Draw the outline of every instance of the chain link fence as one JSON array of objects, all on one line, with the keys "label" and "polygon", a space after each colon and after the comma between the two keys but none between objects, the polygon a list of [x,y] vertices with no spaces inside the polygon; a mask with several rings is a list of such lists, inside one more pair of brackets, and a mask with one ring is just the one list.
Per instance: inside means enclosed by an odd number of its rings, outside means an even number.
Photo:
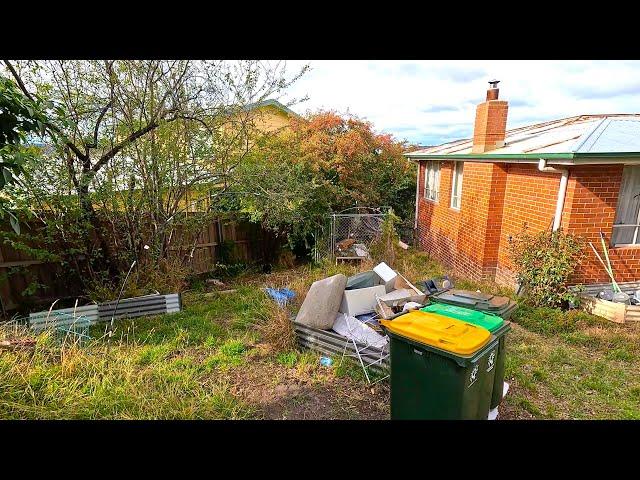
[{"label": "chain link fence", "polygon": [[386,215],[387,207],[374,208],[366,207],[354,207],[329,215],[326,220],[325,225],[318,229],[314,251],[314,258],[316,262],[326,259],[333,261],[338,257],[351,258],[366,257],[373,242],[380,237],[383,223]]}]

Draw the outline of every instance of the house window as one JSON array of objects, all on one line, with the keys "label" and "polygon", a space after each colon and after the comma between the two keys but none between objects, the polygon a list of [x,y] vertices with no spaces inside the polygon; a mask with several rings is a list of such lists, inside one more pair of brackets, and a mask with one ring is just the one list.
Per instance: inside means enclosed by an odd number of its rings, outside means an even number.
[{"label": "house window", "polygon": [[639,232],[640,220],[640,166],[624,166],[623,175],[619,195],[616,214],[614,222],[612,236],[612,245],[629,245],[640,244],[640,236]]},{"label": "house window", "polygon": [[460,209],[462,191],[463,175],[463,162],[455,161],[454,165],[452,183],[451,207],[455,209]]},{"label": "house window", "polygon": [[425,167],[424,197],[429,200],[437,202],[439,197],[440,169],[440,161],[427,161]]}]

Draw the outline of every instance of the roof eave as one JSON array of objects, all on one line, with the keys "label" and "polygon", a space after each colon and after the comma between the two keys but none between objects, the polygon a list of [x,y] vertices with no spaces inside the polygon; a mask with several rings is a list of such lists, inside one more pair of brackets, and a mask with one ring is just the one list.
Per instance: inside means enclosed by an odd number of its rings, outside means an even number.
[{"label": "roof eave", "polygon": [[541,153],[503,154],[493,154],[489,153],[477,154],[411,154],[413,153],[403,154],[410,160],[416,161],[433,160],[472,160],[478,162],[484,162],[531,163],[536,163],[542,158],[548,160],[550,164],[567,165],[608,164],[631,163],[640,163],[640,152],[584,153]]}]

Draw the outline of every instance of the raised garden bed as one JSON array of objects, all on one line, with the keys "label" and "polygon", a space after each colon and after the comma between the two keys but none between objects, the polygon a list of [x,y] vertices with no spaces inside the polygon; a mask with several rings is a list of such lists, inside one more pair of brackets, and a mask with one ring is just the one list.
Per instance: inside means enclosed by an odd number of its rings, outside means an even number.
[{"label": "raised garden bed", "polygon": [[[346,337],[329,330],[321,330],[297,323],[293,322],[297,342],[299,346],[313,350],[328,355],[339,357],[345,352],[345,346],[347,355],[354,355],[356,352],[352,342]],[[389,359],[386,351],[374,347],[361,345],[360,350],[360,354],[364,362],[369,364],[374,362],[382,357],[382,361],[371,366],[370,368],[376,370],[386,372],[389,368]]]},{"label": "raised garden bed", "polygon": [[[584,285],[584,290],[581,294],[581,308],[588,313],[602,317],[616,323],[636,322],[640,321],[640,305],[630,305],[619,303],[597,298],[598,293],[606,289],[611,289],[611,283],[599,283],[599,284]],[[618,284],[622,291],[632,296],[636,290],[640,289],[640,282],[624,282]]]}]

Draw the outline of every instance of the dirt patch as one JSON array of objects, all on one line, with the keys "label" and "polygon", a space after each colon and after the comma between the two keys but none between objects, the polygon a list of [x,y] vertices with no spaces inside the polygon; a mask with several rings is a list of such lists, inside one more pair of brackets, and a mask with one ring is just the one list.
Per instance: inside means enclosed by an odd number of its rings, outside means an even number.
[{"label": "dirt patch", "polygon": [[256,408],[261,418],[268,419],[389,419],[389,391],[388,384],[382,382],[372,387],[357,382],[349,378],[337,378],[332,369],[309,368],[309,365],[301,365],[289,368],[265,359],[253,359],[251,368],[237,368],[230,372],[231,393],[242,401]]}]

